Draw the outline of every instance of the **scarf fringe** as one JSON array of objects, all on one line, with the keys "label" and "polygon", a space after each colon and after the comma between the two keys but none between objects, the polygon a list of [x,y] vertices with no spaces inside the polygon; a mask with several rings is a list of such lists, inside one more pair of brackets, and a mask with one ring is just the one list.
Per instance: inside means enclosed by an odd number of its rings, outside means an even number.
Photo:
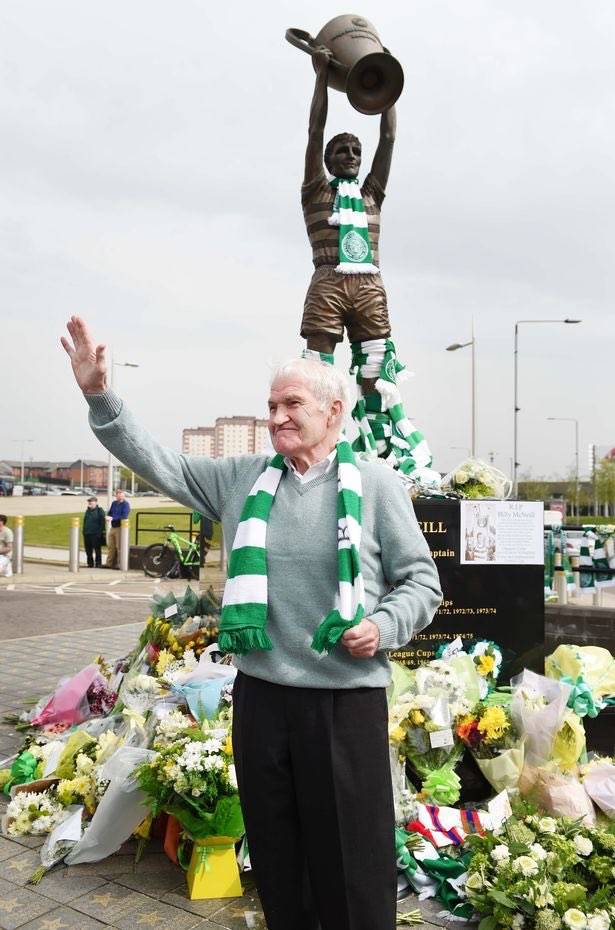
[{"label": "scarf fringe", "polygon": [[221,652],[239,655],[243,655],[254,650],[262,650],[271,651],[273,647],[272,643],[265,630],[250,628],[226,631],[219,633],[218,642],[218,646]]},{"label": "scarf fringe", "polygon": [[339,263],[334,270],[339,273],[344,274],[380,274],[380,269],[372,263],[359,263],[355,264],[343,263]]},{"label": "scarf fringe", "polygon": [[364,616],[364,606],[360,604],[357,609],[354,619],[349,621],[343,619],[340,614],[339,610],[331,611],[323,620],[315,631],[311,646],[315,651],[322,654],[323,652],[330,653],[335,647],[344,633],[349,629],[357,625]]}]

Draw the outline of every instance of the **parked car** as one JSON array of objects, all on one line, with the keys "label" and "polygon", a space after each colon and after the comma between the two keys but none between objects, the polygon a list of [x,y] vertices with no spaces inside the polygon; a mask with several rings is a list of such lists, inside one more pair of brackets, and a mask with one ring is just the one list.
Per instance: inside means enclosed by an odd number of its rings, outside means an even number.
[{"label": "parked car", "polygon": [[47,485],[47,496],[61,496],[62,490],[59,486]]},{"label": "parked car", "polygon": [[61,491],[61,496],[81,496],[81,492],[71,488],[63,488]]}]

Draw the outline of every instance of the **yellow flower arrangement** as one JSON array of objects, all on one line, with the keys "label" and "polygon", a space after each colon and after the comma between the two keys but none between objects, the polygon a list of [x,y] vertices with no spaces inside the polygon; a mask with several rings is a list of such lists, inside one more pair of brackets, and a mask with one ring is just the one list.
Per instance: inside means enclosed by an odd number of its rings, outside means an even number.
[{"label": "yellow flower arrangement", "polygon": [[484,734],[486,741],[496,740],[502,737],[510,727],[510,722],[503,708],[498,706],[487,707],[483,716],[478,723],[478,730]]},{"label": "yellow flower arrangement", "polygon": [[425,722],[425,716],[421,710],[417,709],[411,711],[410,716],[411,721],[415,726],[419,726]]}]

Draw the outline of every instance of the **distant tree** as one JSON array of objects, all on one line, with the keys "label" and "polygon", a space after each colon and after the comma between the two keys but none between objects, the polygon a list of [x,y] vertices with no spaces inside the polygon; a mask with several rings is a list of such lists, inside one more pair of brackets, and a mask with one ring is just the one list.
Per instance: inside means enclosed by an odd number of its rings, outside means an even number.
[{"label": "distant tree", "polygon": [[602,508],[604,516],[609,516],[615,512],[615,460],[611,458],[603,458],[596,467],[595,475],[596,495],[599,506]]}]

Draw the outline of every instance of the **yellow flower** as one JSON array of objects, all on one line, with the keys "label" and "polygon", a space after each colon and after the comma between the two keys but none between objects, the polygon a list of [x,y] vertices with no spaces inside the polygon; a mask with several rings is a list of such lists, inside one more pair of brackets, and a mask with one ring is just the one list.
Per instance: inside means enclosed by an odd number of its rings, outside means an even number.
[{"label": "yellow flower", "polygon": [[487,708],[478,723],[478,730],[485,735],[486,741],[491,741],[496,740],[503,736],[510,727],[510,723],[503,708],[498,706],[495,706]]},{"label": "yellow flower", "polygon": [[223,751],[227,754],[232,756],[233,752],[232,739],[230,733],[229,733],[226,740]]},{"label": "yellow flower", "polygon": [[413,724],[417,726],[421,725],[425,721],[425,717],[421,710],[415,709],[410,712],[410,719]]},{"label": "yellow flower", "polygon": [[405,736],[405,732],[403,728],[398,725],[389,731],[389,737],[391,741],[395,743],[404,741]]},{"label": "yellow flower", "polygon": [[485,677],[493,673],[495,666],[495,660],[493,656],[486,654],[478,656],[478,670],[479,674]]},{"label": "yellow flower", "polygon": [[164,649],[160,651],[156,664],[156,671],[158,675],[162,676],[171,662],[175,661],[175,657],[169,650]]}]

